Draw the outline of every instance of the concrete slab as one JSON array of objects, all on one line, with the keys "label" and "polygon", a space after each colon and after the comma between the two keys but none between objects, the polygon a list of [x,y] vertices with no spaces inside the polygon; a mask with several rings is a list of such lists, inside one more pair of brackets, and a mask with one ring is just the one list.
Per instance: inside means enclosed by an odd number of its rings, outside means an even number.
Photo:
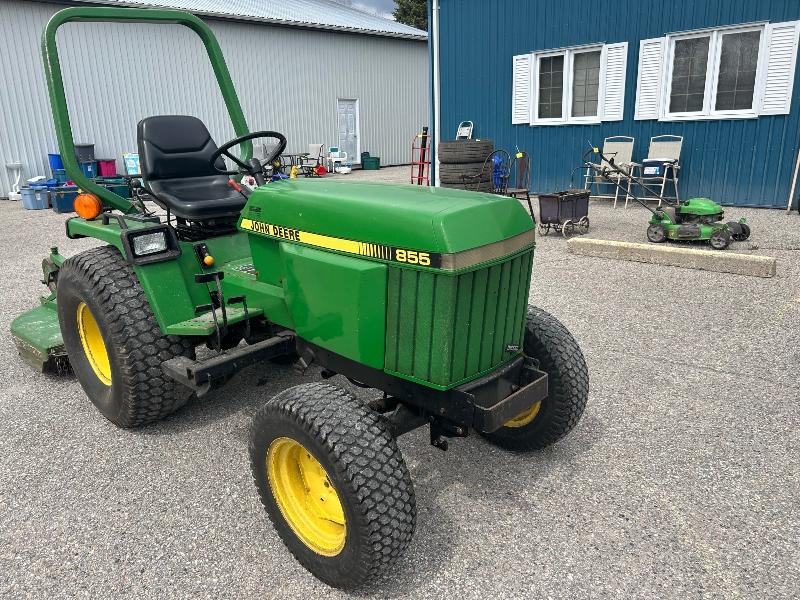
[{"label": "concrete slab", "polygon": [[710,252],[705,250],[668,245],[646,244],[588,238],[571,238],[568,243],[569,252],[582,255],[688,268],[768,278],[776,275],[776,258],[764,256],[742,254],[725,251]]}]

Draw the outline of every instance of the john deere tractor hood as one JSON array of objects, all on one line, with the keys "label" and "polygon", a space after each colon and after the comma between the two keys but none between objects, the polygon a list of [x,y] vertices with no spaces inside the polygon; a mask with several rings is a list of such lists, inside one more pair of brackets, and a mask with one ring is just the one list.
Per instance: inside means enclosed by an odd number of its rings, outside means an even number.
[{"label": "john deere tractor hood", "polygon": [[481,193],[468,193],[452,189],[359,182],[353,183],[341,180],[319,178],[287,180],[271,183],[254,190],[240,218],[240,229],[290,239],[299,234],[314,234],[381,245],[420,249],[444,254],[460,252],[494,243],[532,230],[532,221],[517,199]]}]

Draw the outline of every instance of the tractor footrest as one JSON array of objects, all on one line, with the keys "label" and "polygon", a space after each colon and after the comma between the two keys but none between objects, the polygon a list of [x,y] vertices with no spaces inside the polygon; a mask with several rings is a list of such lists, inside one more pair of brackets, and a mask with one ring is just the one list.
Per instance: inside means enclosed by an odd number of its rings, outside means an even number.
[{"label": "tractor footrest", "polygon": [[472,424],[475,429],[485,432],[493,432],[537,403],[547,398],[549,392],[548,377],[534,362],[526,358],[520,358],[482,379],[467,384],[458,389],[471,395],[476,406]]},{"label": "tractor footrest", "polygon": [[[211,311],[209,311],[191,319],[166,326],[166,333],[170,335],[197,336],[206,336],[215,333],[216,329],[215,322]],[[244,320],[246,315],[245,310],[239,305],[231,305],[229,302],[226,306],[227,318],[228,325],[233,324]],[[256,308],[248,308],[247,317],[252,318],[263,314],[263,310]]]},{"label": "tractor footrest", "polygon": [[207,359],[197,361],[183,356],[174,358],[164,362],[161,366],[162,370],[167,377],[191,389],[199,396],[203,396],[212,389],[220,386],[229,380],[235,373],[248,366],[274,357],[291,353],[295,350],[295,337],[293,333],[287,331],[276,336],[251,345],[238,347]]}]

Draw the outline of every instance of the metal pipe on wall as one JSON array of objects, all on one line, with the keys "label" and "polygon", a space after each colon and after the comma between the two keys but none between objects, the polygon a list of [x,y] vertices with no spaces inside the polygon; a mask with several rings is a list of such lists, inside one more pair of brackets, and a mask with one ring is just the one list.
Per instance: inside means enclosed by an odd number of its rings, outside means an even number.
[{"label": "metal pipe on wall", "polygon": [[432,104],[433,120],[432,143],[433,154],[431,162],[431,168],[433,176],[433,185],[438,187],[440,183],[439,177],[438,160],[438,152],[440,125],[440,71],[439,48],[439,0],[432,0],[431,5],[431,26],[429,32],[429,43],[431,43],[432,53],[432,61],[433,93]]},{"label": "metal pipe on wall", "polygon": [[[798,153],[791,186],[790,191],[788,198],[786,214],[789,214],[791,211],[792,202],[794,198],[798,176],[798,172],[800,169],[800,148],[798,148]],[[800,211],[800,201],[798,207],[798,211]]]}]

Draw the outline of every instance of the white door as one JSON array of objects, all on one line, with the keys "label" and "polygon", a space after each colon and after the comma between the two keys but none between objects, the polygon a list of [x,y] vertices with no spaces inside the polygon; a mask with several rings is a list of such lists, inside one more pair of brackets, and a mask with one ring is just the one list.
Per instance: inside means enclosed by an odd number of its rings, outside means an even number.
[{"label": "white door", "polygon": [[338,139],[339,150],[347,153],[348,160],[355,164],[360,164],[359,122],[358,107],[358,100],[354,99],[338,99],[337,103]]}]

